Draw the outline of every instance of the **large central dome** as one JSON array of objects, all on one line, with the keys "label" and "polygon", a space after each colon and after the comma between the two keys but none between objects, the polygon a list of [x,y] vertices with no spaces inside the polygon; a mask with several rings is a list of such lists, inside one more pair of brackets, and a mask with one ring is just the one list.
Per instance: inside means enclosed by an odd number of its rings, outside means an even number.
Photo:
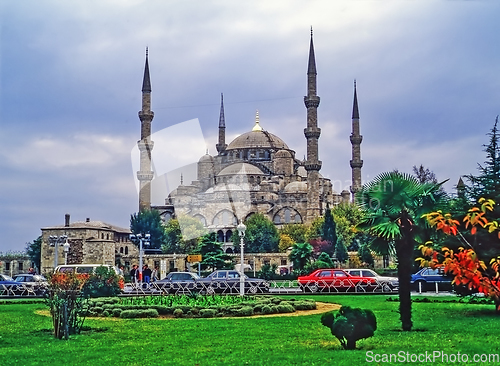
[{"label": "large central dome", "polygon": [[277,136],[266,131],[251,131],[241,135],[232,141],[227,148],[227,150],[239,149],[256,148],[270,148],[278,150],[283,149],[289,150],[288,146]]},{"label": "large central dome", "polygon": [[259,115],[257,110],[255,125],[251,131],[243,134],[238,137],[231,142],[227,148],[227,150],[241,149],[256,148],[268,148],[278,150],[284,149],[289,150],[288,146],[280,138],[275,135],[263,130],[259,123]]}]

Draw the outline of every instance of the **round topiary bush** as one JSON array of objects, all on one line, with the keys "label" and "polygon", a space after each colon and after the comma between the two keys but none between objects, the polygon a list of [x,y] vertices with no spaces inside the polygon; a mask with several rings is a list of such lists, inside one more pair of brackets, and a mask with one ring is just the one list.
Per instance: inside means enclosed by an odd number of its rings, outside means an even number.
[{"label": "round topiary bush", "polygon": [[112,315],[115,317],[120,317],[121,313],[122,313],[122,309],[120,308],[116,308],[114,309],[113,310]]},{"label": "round topiary bush", "polygon": [[265,314],[272,314],[272,310],[271,306],[267,305],[263,305],[265,306],[262,306],[262,313]]},{"label": "round topiary bush", "polygon": [[238,316],[249,316],[253,315],[253,308],[249,306],[244,306],[239,309],[235,311],[235,315]]},{"label": "round topiary bush", "polygon": [[175,309],[173,313],[174,317],[178,318],[182,317],[184,313],[182,309],[178,308],[176,309]]},{"label": "round topiary bush", "polygon": [[281,304],[277,305],[277,306],[279,313],[291,313],[295,312],[295,308],[289,303],[283,302]]}]

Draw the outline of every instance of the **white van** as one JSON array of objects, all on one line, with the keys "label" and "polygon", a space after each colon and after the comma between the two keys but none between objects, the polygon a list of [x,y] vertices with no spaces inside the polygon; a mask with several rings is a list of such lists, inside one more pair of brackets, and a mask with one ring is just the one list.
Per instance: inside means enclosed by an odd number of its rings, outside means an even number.
[{"label": "white van", "polygon": [[122,274],[119,269],[115,266],[104,264],[75,264],[73,265],[60,265],[55,268],[54,273],[69,273],[86,274],[95,273],[96,269],[102,266],[106,267],[113,270],[117,275],[122,276]]}]

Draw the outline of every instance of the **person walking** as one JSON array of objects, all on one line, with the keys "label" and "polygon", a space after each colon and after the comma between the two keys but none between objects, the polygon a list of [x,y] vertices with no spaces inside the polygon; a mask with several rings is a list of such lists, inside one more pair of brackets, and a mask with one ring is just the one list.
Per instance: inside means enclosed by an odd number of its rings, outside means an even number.
[{"label": "person walking", "polygon": [[146,263],[143,268],[143,274],[144,282],[148,284],[149,284],[151,279],[152,271],[148,266]]}]

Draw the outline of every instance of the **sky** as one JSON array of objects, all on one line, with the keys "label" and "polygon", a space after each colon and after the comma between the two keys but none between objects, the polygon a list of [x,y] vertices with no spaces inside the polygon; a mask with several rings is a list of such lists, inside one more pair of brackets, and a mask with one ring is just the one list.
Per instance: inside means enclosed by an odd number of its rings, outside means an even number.
[{"label": "sky", "polygon": [[331,178],[336,191],[349,188],[351,149],[350,140],[354,79],[357,83],[363,161],[362,178],[365,183],[381,172],[395,170],[411,173],[413,165],[422,165],[434,172],[439,181],[449,179],[445,189],[451,193],[461,174],[477,174],[477,164],[485,161],[484,145],[500,109],[500,46],[498,42],[500,1],[311,0],[215,1],[126,0],[72,1],[23,0],[0,3],[0,252],[21,251],[42,233],[39,228],[63,224],[66,212],[74,222],[89,218],[128,228],[131,214],[138,210],[138,198],[130,154],[140,135],[141,90],[146,50],[148,46],[152,90],[153,132],[160,134],[180,123],[196,120],[199,127],[192,131],[177,125],[181,135],[196,135],[196,139],[167,138],[163,143],[178,153],[179,162],[189,164],[194,151],[199,156],[199,149],[215,154],[221,92],[225,98],[226,142],[252,129],[257,109],[262,127],[284,140],[300,159],[306,154],[304,97],[311,25],[314,31],[318,91],[321,101],[318,111],[318,124],[322,131],[318,144],[323,176]]}]

